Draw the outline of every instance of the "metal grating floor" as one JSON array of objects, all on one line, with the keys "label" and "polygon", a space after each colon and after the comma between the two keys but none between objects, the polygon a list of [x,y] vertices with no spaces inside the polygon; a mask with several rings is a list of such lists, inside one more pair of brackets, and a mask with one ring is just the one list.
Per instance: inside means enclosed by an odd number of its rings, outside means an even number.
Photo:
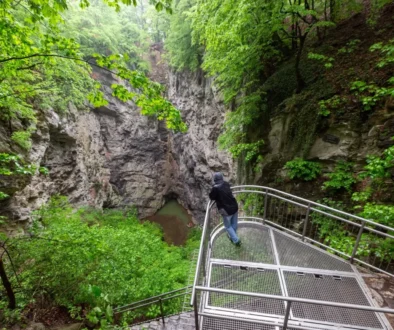
[{"label": "metal grating floor", "polygon": [[217,319],[204,316],[202,324],[202,329],[207,330],[227,330],[231,329],[254,330],[275,330],[278,329],[274,326],[255,324],[249,322],[241,321],[229,320],[221,319]]},{"label": "metal grating floor", "polygon": [[[240,222],[238,232],[243,244],[240,248],[233,246],[223,229],[215,233],[212,238],[212,247],[207,286],[224,289],[276,295],[351,304],[372,306],[364,290],[362,280],[356,269],[348,263],[324,251],[302,242],[288,235],[261,224],[248,222]],[[386,329],[377,313],[342,308],[302,303],[292,303],[289,321],[302,322],[306,329],[342,329]],[[264,320],[283,318],[285,313],[285,302],[278,300],[210,292],[204,302],[207,311],[215,310],[233,314],[241,318],[247,318],[249,313]],[[243,329],[271,329],[262,325],[246,323],[248,325],[224,325],[224,320],[204,317],[203,329],[224,329],[228,330]],[[277,322],[272,328],[279,329]]]},{"label": "metal grating floor", "polygon": [[252,222],[249,226],[239,226],[238,233],[243,245],[242,249],[240,249],[231,244],[226,234],[218,236],[214,243],[215,247],[212,252],[212,258],[223,259],[227,259],[252,262],[256,262],[270,264],[274,264],[275,260],[273,252],[272,242],[269,229],[266,227],[262,227],[257,224],[254,227]]},{"label": "metal grating floor", "polygon": [[274,231],[275,240],[281,265],[310,268],[329,270],[335,270],[349,272],[353,272],[351,265],[346,262],[329,255],[326,251],[321,251],[296,240],[293,238],[279,232]]},{"label": "metal grating floor", "polygon": [[[282,291],[278,271],[270,269],[230,266],[213,264],[211,271],[211,279],[210,286],[218,288],[240,291],[254,292],[257,293],[262,292],[274,295],[282,295]],[[284,315],[284,303],[278,300],[266,299],[219,293],[209,293],[209,305],[211,306],[234,309],[265,314]]]},{"label": "metal grating floor", "polygon": [[[356,278],[352,277],[326,275],[307,273],[300,273],[283,271],[289,296],[300,298],[313,299],[317,300],[369,306],[370,305]],[[346,309],[342,308],[306,304],[302,303],[293,303],[292,308],[293,316],[296,318],[308,319],[347,325],[361,326],[372,328],[382,328],[379,320],[373,312]]]}]

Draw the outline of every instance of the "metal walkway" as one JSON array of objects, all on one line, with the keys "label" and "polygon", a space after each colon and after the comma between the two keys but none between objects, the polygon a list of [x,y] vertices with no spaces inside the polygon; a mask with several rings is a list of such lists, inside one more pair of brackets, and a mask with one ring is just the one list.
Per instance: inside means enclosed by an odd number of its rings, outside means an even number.
[{"label": "metal walkway", "polygon": [[[265,194],[265,213],[262,218],[246,216],[240,217],[250,221],[239,221],[238,234],[243,243],[240,248],[233,245],[228,238],[218,215],[212,205],[208,206],[193,293],[193,301],[200,329],[205,330],[310,329],[377,329],[392,329],[384,315],[378,312],[384,310],[375,307],[368,290],[357,268],[348,261],[320,248],[321,244],[308,244],[305,236],[292,230],[284,230],[287,226],[269,226],[275,219],[266,212],[270,209],[278,210]],[[308,201],[309,205],[305,213],[307,218],[301,231],[306,232],[312,202]],[[366,223],[360,227],[359,235],[355,234],[359,242]],[[275,222],[284,223],[282,216]],[[353,257],[357,256],[357,242],[355,250]],[[338,216],[333,214],[334,219],[339,220]],[[351,222],[345,218],[346,225]],[[289,214],[287,206],[285,214]],[[297,218],[293,211],[293,219]],[[294,226],[294,222],[287,227]]]}]

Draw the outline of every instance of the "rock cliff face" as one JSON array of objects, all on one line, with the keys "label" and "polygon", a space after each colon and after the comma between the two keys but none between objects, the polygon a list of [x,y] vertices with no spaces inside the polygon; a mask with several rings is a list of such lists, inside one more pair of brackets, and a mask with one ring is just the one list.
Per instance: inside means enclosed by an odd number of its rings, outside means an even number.
[{"label": "rock cliff face", "polygon": [[208,193],[212,185],[212,172],[221,171],[228,180],[234,181],[235,173],[232,161],[228,154],[219,150],[216,142],[221,130],[224,119],[225,109],[219,96],[212,86],[212,81],[204,78],[202,71],[194,74],[187,73],[170,75],[169,84],[169,98],[177,108],[182,111],[183,117],[189,126],[187,134],[174,134],[169,141],[171,151],[168,162],[169,168],[168,175],[172,184],[166,193],[174,193],[185,208],[191,211],[193,215],[201,221],[208,199]]},{"label": "rock cliff face", "polygon": [[[189,210],[196,221],[202,221],[213,171],[221,171],[227,176],[233,176],[231,160],[224,152],[218,152],[216,142],[224,116],[224,107],[208,81],[200,73],[192,74],[179,74],[169,73],[168,78],[169,99],[180,109],[189,129],[186,134],[174,134],[166,130],[162,124],[153,119],[142,116],[133,104],[125,104],[111,98],[108,106],[86,112],[82,112],[70,106],[70,113],[61,117],[53,112],[46,112],[33,138],[33,147],[27,160],[51,170],[48,176],[38,174],[26,180],[13,180],[2,184],[17,191],[11,198],[0,203],[0,212],[15,221],[29,221],[31,212],[47,201],[54,194],[66,195],[74,205],[89,205],[95,207],[122,207],[128,205],[135,205],[141,218],[155,213],[168,199],[175,198]],[[4,125],[0,131],[1,151],[9,152],[9,133]],[[100,79],[109,85],[113,78],[103,73],[97,73]]]},{"label": "rock cliff face", "polygon": [[[394,113],[389,113],[384,110],[379,110],[363,122],[359,120],[343,120],[334,122],[317,131],[311,140],[311,145],[306,154],[297,153],[295,142],[290,136],[289,132],[293,114],[285,113],[272,117],[269,124],[270,129],[265,140],[269,151],[265,154],[261,172],[252,175],[248,178],[244,177],[237,178],[246,182],[270,186],[311,199],[320,199],[326,196],[326,192],[321,188],[324,181],[323,176],[311,182],[299,180],[290,180],[283,168],[285,162],[298,156],[307,160],[319,162],[323,168],[323,174],[333,171],[337,161],[342,160],[354,163],[354,173],[363,171],[367,155],[381,155],[383,150],[394,144],[391,138],[394,134]],[[382,202],[393,202],[393,194],[384,194],[379,197]],[[387,179],[385,183],[392,185],[392,179]]]}]

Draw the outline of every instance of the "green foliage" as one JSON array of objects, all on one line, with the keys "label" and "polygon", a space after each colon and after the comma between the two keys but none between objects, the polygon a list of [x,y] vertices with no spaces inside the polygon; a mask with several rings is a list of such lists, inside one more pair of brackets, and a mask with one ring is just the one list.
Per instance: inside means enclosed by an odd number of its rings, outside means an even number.
[{"label": "green foliage", "polygon": [[44,167],[39,167],[39,172],[44,175],[49,175],[49,171],[48,168]]},{"label": "green foliage", "polygon": [[[323,243],[335,249],[345,253],[351,255],[357,239],[357,233],[353,233],[347,229],[345,224],[317,212],[311,213],[312,223],[317,226],[319,237]],[[394,243],[392,240],[383,238],[365,231],[362,235],[357,252],[357,257],[376,258],[381,261],[390,261],[394,248]],[[379,222],[377,215],[381,217],[382,223],[389,219],[392,221],[391,215],[384,216],[384,221],[382,217],[385,210],[381,209],[382,213],[378,212],[379,215],[367,207],[365,212],[359,213],[360,216],[372,219],[371,216],[374,216],[373,220],[377,220]],[[344,210],[344,206],[342,202],[338,202],[327,198],[322,201],[325,204],[339,210]]]},{"label": "green foliage", "polygon": [[115,54],[123,54],[122,60],[129,68],[147,71],[149,65],[141,56],[148,53],[149,41],[148,29],[144,21],[143,15],[138,8],[131,8],[128,6],[122,6],[119,12],[112,10],[104,3],[99,1],[94,1],[88,7],[81,11],[76,2],[71,4],[66,14],[67,26],[62,33],[68,37],[75,39],[81,46],[81,52],[85,58],[91,57],[95,53],[106,55]]},{"label": "green foliage", "polygon": [[25,130],[27,131],[16,131],[12,133],[11,139],[15,142],[21,147],[26,150],[30,150],[32,145],[30,138],[31,136],[31,131],[29,130]]},{"label": "green foliage", "polygon": [[394,39],[392,39],[385,44],[381,42],[375,44],[370,47],[370,51],[372,52],[379,51],[382,56],[382,59],[378,62],[377,67],[382,68],[390,64],[394,63]]},{"label": "green foliage", "polygon": [[326,100],[319,101],[319,114],[323,116],[329,116],[333,110],[337,110],[342,106],[344,105],[344,100],[338,95],[336,95]]},{"label": "green foliage", "polygon": [[237,194],[237,200],[243,205],[242,208],[247,216],[259,216],[261,217],[264,213],[264,195],[260,194],[252,193],[239,193],[241,194]]},{"label": "green foliage", "polygon": [[0,200],[1,200],[5,199],[9,197],[9,195],[5,193],[0,191]]},{"label": "green foliage", "polygon": [[354,39],[350,41],[349,41],[346,45],[338,50],[338,54],[350,54],[354,52],[358,47],[360,42],[362,42],[358,39]]},{"label": "green foliage", "polygon": [[13,175],[33,175],[37,169],[35,165],[30,164],[26,164],[20,156],[6,153],[0,153],[0,175],[4,175],[8,176]]},{"label": "green foliage", "polygon": [[394,206],[388,205],[384,205],[373,203],[368,203],[364,205],[363,210],[359,215],[364,218],[372,220],[384,225],[392,227],[394,227]]},{"label": "green foliage", "polygon": [[226,120],[224,124],[224,132],[220,135],[218,140],[220,148],[229,150],[235,158],[240,156],[242,151],[249,152],[249,160],[253,159],[257,154],[259,149],[264,143],[262,140],[255,142],[249,142],[247,136],[244,132],[249,128],[256,124],[256,121],[259,117],[261,109],[265,109],[264,98],[265,93],[262,93],[260,89],[255,92],[239,99],[240,105],[236,110],[237,111],[227,113]]},{"label": "green foliage", "polygon": [[359,176],[362,178],[368,177],[374,180],[379,179],[383,179],[391,176],[389,171],[394,165],[394,145],[384,150],[382,156],[377,156],[373,155],[367,156],[367,164],[364,168],[366,171]]},{"label": "green foliage", "polygon": [[[220,145],[227,150],[236,149],[236,145],[241,144],[241,149],[247,144],[252,143],[261,137],[251,138],[249,132],[253,132],[255,127],[247,123],[261,116],[268,108],[265,93],[274,94],[286,93],[291,95],[301,84],[299,60],[301,58],[304,42],[308,35],[314,33],[319,29],[324,30],[335,25],[330,19],[329,11],[333,10],[323,1],[315,1],[311,3],[306,1],[265,1],[261,2],[250,0],[215,0],[209,1],[197,0],[195,6],[188,12],[192,22],[192,31],[193,41],[202,45],[205,49],[204,59],[202,67],[209,75],[214,77],[216,86],[222,91],[225,103],[230,104],[236,109],[227,119],[224,132],[219,140]],[[291,72],[280,82],[286,84],[286,90],[269,88],[269,80],[275,66],[295,53],[299,53],[292,65]],[[267,89],[260,88],[267,79]],[[326,63],[332,63],[331,58],[326,57]],[[278,96],[276,99],[283,101],[283,97]]]},{"label": "green foliage", "polygon": [[351,199],[356,202],[361,202],[361,203],[365,202],[371,197],[372,193],[372,190],[369,186],[365,191],[355,192],[352,195]]},{"label": "green foliage", "polygon": [[288,171],[288,175],[290,179],[301,179],[305,181],[310,181],[316,179],[320,175],[321,171],[321,165],[315,162],[307,161],[300,158],[295,158],[295,159],[286,163],[284,167]]},{"label": "green foliage", "polygon": [[[101,211],[82,209],[74,211],[64,197],[52,198],[51,203],[36,214],[36,220],[32,228],[31,239],[13,238],[10,243],[11,251],[21,284],[20,291],[16,294],[20,307],[32,301],[37,297],[43,295],[59,304],[70,308],[74,315],[78,313],[77,306],[87,306],[88,318],[95,323],[104,316],[107,320],[112,317],[109,313],[108,306],[122,305],[185,286],[187,279],[190,252],[198,245],[199,233],[195,232],[186,247],[167,246],[158,227],[148,222],[141,223],[136,219],[134,210],[118,211],[113,210]],[[130,317],[140,317],[140,311]]]},{"label": "green foliage", "polygon": [[[362,103],[363,111],[368,111],[372,109],[378,102],[382,101],[385,97],[390,96],[394,96],[394,86],[387,87],[380,87],[374,84],[373,83],[369,84],[363,81],[354,81],[351,86],[351,90],[355,95],[359,97],[360,102]],[[390,78],[389,82],[391,86],[392,81],[393,82]]]},{"label": "green foliage", "polygon": [[[362,191],[356,192],[353,193],[352,198],[353,201],[364,203],[369,200],[373,197],[374,193],[380,191],[383,185],[385,179],[391,176],[390,170],[394,167],[394,146],[391,146],[383,151],[383,152],[380,156],[376,155],[371,155],[367,156],[366,163],[367,163],[364,167],[364,171],[359,174],[359,179],[362,180],[367,179],[368,184],[364,187]],[[356,207],[361,209],[361,206]]]},{"label": "green foliage", "polygon": [[286,111],[292,114],[287,135],[287,139],[292,142],[293,149],[290,157],[295,155],[303,157],[307,156],[316,138],[316,133],[320,119],[319,114],[317,110],[318,106],[318,100],[320,97],[317,93],[312,90],[306,90],[299,94],[295,94],[284,102]]},{"label": "green foliage", "polygon": [[323,183],[323,189],[339,190],[343,188],[350,192],[352,187],[356,180],[353,174],[353,168],[354,164],[343,161],[339,161],[336,166],[333,172],[326,175],[330,179]]},{"label": "green foliage", "polygon": [[[0,27],[2,34],[0,41],[0,103],[2,119],[15,119],[23,122],[24,127],[28,127],[27,132],[17,131],[11,138],[24,148],[29,149],[28,132],[32,133],[31,125],[37,122],[37,112],[50,109],[60,112],[66,112],[72,102],[77,108],[87,108],[87,94],[92,104],[99,106],[106,104],[99,84],[91,76],[91,67],[88,63],[87,56],[92,56],[94,51],[104,53],[94,57],[97,64],[104,67],[126,81],[134,91],[135,97],[123,97],[123,101],[134,100],[141,109],[142,113],[166,122],[168,128],[183,132],[187,129],[181,119],[179,111],[163,98],[163,90],[140,72],[129,70],[139,66],[139,49],[136,45],[142,44],[143,36],[132,36],[134,26],[128,21],[127,12],[115,20],[104,19],[104,13],[116,17],[114,11],[107,12],[96,0],[87,17],[75,4],[67,1],[54,2],[40,0],[15,3],[8,2],[2,3],[2,15],[0,19]],[[120,11],[121,4],[136,4],[136,1],[124,0],[104,1],[102,1]],[[152,1],[159,9],[170,8],[170,0],[164,1]],[[64,20],[61,15],[67,15],[68,9],[72,9],[71,19]],[[85,0],[78,3],[85,9],[91,4]],[[110,55],[110,51],[122,51],[125,55]],[[128,36],[129,44],[119,39]],[[71,33],[73,37],[67,37],[67,32]],[[78,42],[82,43],[83,49]]]},{"label": "green foliage", "polygon": [[261,140],[253,143],[242,143],[232,146],[229,150],[231,154],[232,154],[234,158],[238,158],[242,153],[245,154],[245,161],[248,162],[258,157],[260,148],[264,145],[264,142],[265,141]]},{"label": "green foliage", "polygon": [[311,59],[315,60],[323,64],[326,69],[329,69],[333,67],[334,58],[332,57],[328,57],[324,55],[310,52],[308,54],[308,58]]},{"label": "green foliage", "polygon": [[190,13],[189,12],[192,6],[196,2],[193,0],[177,0],[174,4],[174,12],[171,16],[170,21],[170,27],[168,33],[168,37],[165,41],[165,48],[168,53],[167,58],[169,62],[169,65],[179,71],[187,69],[194,71],[198,69],[200,63],[199,58],[201,55],[201,51],[197,43],[198,42],[192,43],[192,35],[191,22],[189,17]]}]

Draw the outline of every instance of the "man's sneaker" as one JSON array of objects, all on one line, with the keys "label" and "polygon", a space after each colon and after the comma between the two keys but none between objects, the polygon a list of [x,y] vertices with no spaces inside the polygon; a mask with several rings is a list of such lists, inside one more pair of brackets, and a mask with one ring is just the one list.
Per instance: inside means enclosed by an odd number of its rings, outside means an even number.
[{"label": "man's sneaker", "polygon": [[241,247],[242,243],[241,240],[238,240],[238,242],[234,244],[238,247]]}]

